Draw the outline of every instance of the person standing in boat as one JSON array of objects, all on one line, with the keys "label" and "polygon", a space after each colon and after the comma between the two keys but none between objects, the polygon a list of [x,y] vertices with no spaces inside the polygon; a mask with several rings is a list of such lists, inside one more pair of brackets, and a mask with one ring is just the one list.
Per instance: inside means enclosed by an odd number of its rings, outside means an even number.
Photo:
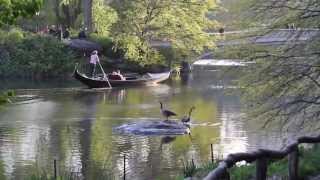
[{"label": "person standing in boat", "polygon": [[96,64],[99,63],[100,59],[99,61],[98,52],[99,51],[95,50],[91,53],[90,59],[90,63],[89,61],[90,65],[90,73],[92,77],[95,77],[96,69]]}]

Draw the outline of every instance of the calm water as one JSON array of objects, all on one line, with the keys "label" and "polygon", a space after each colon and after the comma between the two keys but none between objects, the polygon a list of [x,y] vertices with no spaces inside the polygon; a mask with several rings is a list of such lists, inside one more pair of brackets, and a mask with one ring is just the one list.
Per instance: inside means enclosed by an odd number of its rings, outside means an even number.
[{"label": "calm water", "polygon": [[[211,71],[202,71],[182,79],[174,77],[166,83],[153,87],[148,87],[117,89],[102,91],[91,91],[80,88],[69,88],[82,86],[76,82],[68,83],[68,87],[64,84],[59,84],[48,82],[42,82],[27,86],[19,83],[6,83],[5,87],[28,88],[28,90],[17,90],[19,102],[0,108],[0,170],[2,178],[13,179],[22,179],[28,175],[38,173],[42,171],[53,173],[53,159],[57,159],[60,171],[74,172],[78,176],[87,179],[102,179],[110,174],[117,179],[121,179],[123,175],[123,155],[127,156],[126,166],[128,179],[146,180],[157,179],[172,179],[181,173],[182,163],[193,158],[196,164],[206,163],[210,158],[210,144],[213,144],[213,150],[215,158],[225,157],[228,153],[249,151],[259,147],[280,148],[282,142],[280,133],[275,131],[263,131],[257,128],[259,124],[247,120],[240,103],[237,93],[230,94],[230,90],[237,91],[233,83],[236,79],[225,77],[220,79],[217,72]],[[161,119],[159,111],[159,101],[163,101],[167,108],[179,114],[178,119],[186,114],[190,107],[194,105],[196,109],[193,115],[193,124],[191,128],[191,137],[187,135],[170,138],[159,136],[119,135],[111,129],[125,123],[141,121],[156,121]]]}]

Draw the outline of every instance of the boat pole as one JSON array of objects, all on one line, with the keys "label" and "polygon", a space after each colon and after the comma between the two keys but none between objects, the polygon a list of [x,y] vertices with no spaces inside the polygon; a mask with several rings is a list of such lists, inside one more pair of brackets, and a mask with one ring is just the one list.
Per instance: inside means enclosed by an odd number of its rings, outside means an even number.
[{"label": "boat pole", "polygon": [[112,87],[109,81],[107,76],[104,71],[100,62],[99,60],[98,62],[99,66],[104,76],[104,79],[106,79],[108,84],[111,89]]}]

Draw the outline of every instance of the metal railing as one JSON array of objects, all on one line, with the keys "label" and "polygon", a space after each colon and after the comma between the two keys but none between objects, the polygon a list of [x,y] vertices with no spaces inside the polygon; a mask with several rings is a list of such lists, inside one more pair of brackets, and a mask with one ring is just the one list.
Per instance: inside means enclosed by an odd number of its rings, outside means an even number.
[{"label": "metal railing", "polygon": [[283,150],[278,150],[260,149],[252,152],[244,153],[239,153],[229,154],[226,159],[220,162],[217,168],[210,172],[203,180],[220,180],[224,179],[229,180],[230,176],[228,170],[229,168],[233,167],[236,163],[241,161],[245,161],[249,163],[256,161],[256,173],[255,180],[267,180],[267,159],[281,159],[288,156],[288,180],[298,180],[298,169],[299,155],[298,157],[299,152],[298,145],[302,143],[320,143],[320,135],[314,137],[304,136],[300,137],[295,140],[290,142]]}]

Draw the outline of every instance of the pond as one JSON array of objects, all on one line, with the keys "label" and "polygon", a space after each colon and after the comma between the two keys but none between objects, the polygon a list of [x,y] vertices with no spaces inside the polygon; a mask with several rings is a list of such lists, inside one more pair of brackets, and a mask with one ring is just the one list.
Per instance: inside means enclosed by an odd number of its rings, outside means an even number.
[{"label": "pond", "polygon": [[[85,179],[106,179],[110,177],[122,180],[124,164],[123,157],[126,156],[125,166],[127,179],[147,180],[154,179],[173,179],[182,173],[183,164],[193,159],[196,165],[207,163],[211,158],[210,144],[213,145],[214,159],[221,159],[230,153],[250,151],[260,147],[271,148],[280,148],[282,144],[281,131],[261,130],[258,122],[248,120],[240,102],[239,91],[235,85],[236,78],[225,76],[219,76],[219,71],[202,70],[181,78],[175,76],[165,83],[156,86],[144,87],[125,88],[100,91],[93,91],[86,89],[76,82],[72,81],[64,84],[55,82],[40,82],[31,84],[25,81],[11,83],[3,82],[7,88],[16,88],[18,102],[0,108],[0,176],[9,179],[18,179],[42,172],[53,174],[53,161],[57,159],[58,173],[70,173]],[[161,120],[159,100],[163,102],[166,108],[175,112],[179,115],[170,119],[178,120],[188,113],[190,107],[195,106],[196,108],[192,115],[191,135],[183,135],[172,137],[152,135],[148,136],[128,134],[119,134],[112,129],[123,124],[144,121],[157,121]]]}]

